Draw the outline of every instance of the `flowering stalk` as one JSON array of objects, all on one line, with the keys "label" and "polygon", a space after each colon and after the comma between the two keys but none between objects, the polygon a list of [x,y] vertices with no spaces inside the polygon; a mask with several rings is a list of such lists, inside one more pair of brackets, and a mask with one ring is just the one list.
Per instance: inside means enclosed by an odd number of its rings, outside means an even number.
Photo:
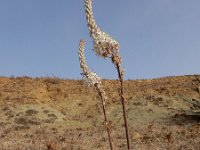
[{"label": "flowering stalk", "polygon": [[124,121],[125,125],[125,129],[127,142],[127,146],[128,150],[130,149],[129,134],[127,121],[124,95],[124,88],[123,84],[124,70],[121,69],[122,60],[120,55],[119,50],[120,46],[118,42],[111,37],[106,33],[100,30],[100,29],[97,25],[94,18],[92,8],[92,0],[85,0],[85,11],[87,23],[90,35],[93,40],[94,48],[95,53],[101,57],[107,57],[111,58],[112,62],[115,66],[117,70],[120,83],[120,93],[119,93],[121,100],[123,112]]},{"label": "flowering stalk", "polygon": [[101,82],[101,78],[95,73],[90,71],[86,63],[85,55],[84,54],[84,50],[85,42],[84,40],[80,40],[79,47],[79,56],[80,68],[81,68],[83,72],[82,74],[89,86],[93,86],[96,90],[100,97],[101,98],[103,111],[105,124],[107,131],[109,140],[110,148],[112,150],[113,150],[113,145],[111,137],[110,128],[109,126],[107,117],[105,104],[106,104],[107,97],[104,90],[103,89]]},{"label": "flowering stalk", "polygon": [[90,35],[93,40],[94,48],[94,52],[95,50],[96,54],[102,57],[110,57],[114,52],[116,47],[119,47],[119,43],[112,38],[106,33],[101,31],[99,27],[97,25],[93,16],[92,5],[92,0],[85,0],[84,7],[85,5],[85,13],[88,27]]}]

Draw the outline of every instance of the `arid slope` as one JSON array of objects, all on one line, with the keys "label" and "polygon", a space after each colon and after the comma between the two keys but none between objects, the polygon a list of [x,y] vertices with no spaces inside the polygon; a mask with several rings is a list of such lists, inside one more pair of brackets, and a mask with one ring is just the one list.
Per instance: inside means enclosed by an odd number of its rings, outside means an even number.
[{"label": "arid slope", "polygon": [[[38,78],[20,77],[16,78],[0,77],[0,149],[18,149],[22,150],[29,149],[67,149],[93,150],[100,149],[109,149],[106,131],[104,127],[101,103],[97,95],[93,89],[86,87],[82,80],[66,80],[55,78]],[[192,111],[200,111],[192,105],[183,99],[191,99],[200,100],[200,92],[198,88],[200,85],[200,75],[192,75],[190,76],[183,76],[171,77],[148,80],[129,80],[125,81],[125,94],[131,141],[131,145],[133,149],[143,150],[148,149],[162,149],[185,150],[200,149],[200,131],[199,116],[187,115]],[[113,80],[104,80],[103,84],[109,98],[107,102],[107,111],[108,111],[113,140],[117,149],[126,149],[125,132],[124,133],[121,105],[118,95],[118,82]]]}]

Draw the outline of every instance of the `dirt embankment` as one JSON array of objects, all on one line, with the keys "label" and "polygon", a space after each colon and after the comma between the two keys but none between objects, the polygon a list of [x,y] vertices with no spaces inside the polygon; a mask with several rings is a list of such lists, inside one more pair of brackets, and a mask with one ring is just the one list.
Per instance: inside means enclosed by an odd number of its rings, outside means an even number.
[{"label": "dirt embankment", "polygon": [[[104,127],[102,110],[100,101],[94,90],[85,86],[83,81],[75,80],[66,80],[55,78],[36,78],[22,77],[14,78],[0,77],[0,149],[18,149],[22,150],[29,149],[67,149],[93,150],[96,149],[109,149],[108,138]],[[188,111],[199,111],[193,105],[183,100],[183,98],[200,100],[200,76],[195,75],[193,76],[183,76],[162,78],[150,80],[129,80],[125,81],[125,94],[129,128],[132,148],[138,150],[153,149],[190,150],[194,149],[196,150],[200,149],[200,131],[199,116],[186,115]],[[107,102],[107,109],[112,131],[112,136],[116,149],[126,150],[126,145],[121,106],[118,95],[118,82],[113,80],[104,80],[103,83],[105,90],[109,98]]]}]

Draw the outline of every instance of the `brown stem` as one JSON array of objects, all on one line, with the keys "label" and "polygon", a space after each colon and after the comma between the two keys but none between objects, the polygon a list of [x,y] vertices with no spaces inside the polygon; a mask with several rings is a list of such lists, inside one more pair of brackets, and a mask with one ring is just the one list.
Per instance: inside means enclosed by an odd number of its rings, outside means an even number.
[{"label": "brown stem", "polygon": [[130,150],[130,145],[129,134],[128,127],[127,118],[125,105],[124,92],[123,80],[123,76],[121,71],[119,63],[117,63],[116,66],[118,73],[118,75],[120,83],[120,96],[122,105],[123,113],[124,121],[125,125],[125,129],[127,142],[127,146],[128,150]]},{"label": "brown stem", "polygon": [[109,126],[107,117],[105,104],[107,103],[105,103],[106,99],[105,94],[101,87],[97,84],[95,84],[96,89],[101,98],[102,102],[102,105],[104,117],[105,124],[107,131],[109,140],[110,148],[111,150],[115,149],[113,147],[112,139],[111,138],[110,127]]}]

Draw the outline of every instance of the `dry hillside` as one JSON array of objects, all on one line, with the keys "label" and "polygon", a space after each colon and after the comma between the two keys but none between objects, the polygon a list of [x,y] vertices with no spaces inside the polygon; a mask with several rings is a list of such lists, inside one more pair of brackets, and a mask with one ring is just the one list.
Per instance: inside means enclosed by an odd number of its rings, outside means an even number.
[{"label": "dry hillside", "polygon": [[[106,131],[104,127],[101,103],[93,89],[86,87],[82,80],[65,80],[56,78],[52,78],[6,77],[0,77],[0,149],[5,150],[12,150],[16,149],[21,150],[46,150],[58,150],[105,150],[109,149]],[[195,115],[190,112],[199,112],[198,108],[187,102],[183,99],[196,100],[200,100],[200,92],[198,89],[200,86],[200,75],[183,76],[171,77],[148,80],[125,80],[125,94],[131,142],[132,149],[143,150],[147,149],[152,150],[200,150],[200,118],[197,113]],[[124,133],[121,105],[118,96],[118,82],[115,80],[104,80],[103,84],[109,98],[107,102],[107,109],[112,131],[112,137],[117,149],[125,150],[126,148],[125,131]]]}]

